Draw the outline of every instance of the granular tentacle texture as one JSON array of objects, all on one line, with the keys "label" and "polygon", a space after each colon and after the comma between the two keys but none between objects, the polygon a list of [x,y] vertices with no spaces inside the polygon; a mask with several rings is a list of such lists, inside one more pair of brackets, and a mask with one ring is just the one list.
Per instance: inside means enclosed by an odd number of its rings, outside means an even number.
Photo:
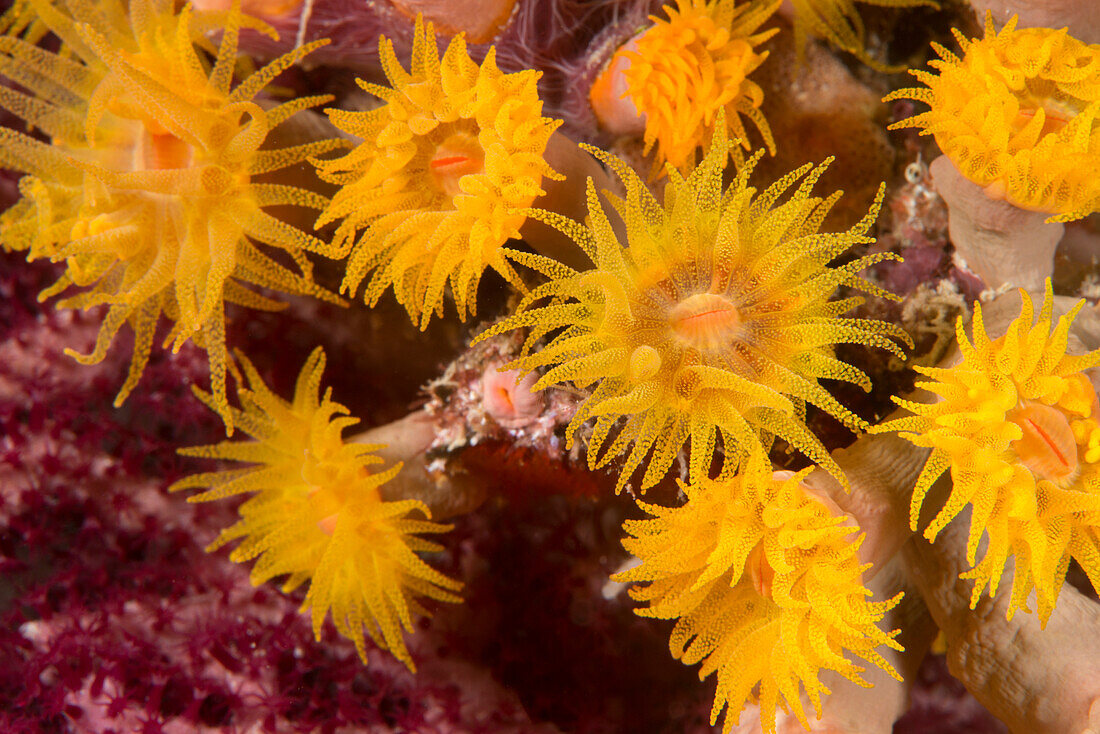
[{"label": "granular tentacle texture", "polygon": [[1100,209],[1100,184],[1094,174],[1100,163],[1100,45],[1087,45],[1068,35],[1065,29],[1029,28],[1017,29],[1015,16],[999,32],[994,28],[991,14],[987,13],[984,38],[970,40],[955,30],[962,57],[937,44],[932,44],[940,58],[929,63],[938,73],[911,71],[926,87],[896,90],[886,100],[909,98],[929,105],[929,110],[894,124],[891,128],[914,127],[935,137],[937,144],[965,177],[985,188],[987,195],[1029,210],[1052,213],[1051,221],[1062,222],[1078,219]]},{"label": "granular tentacle texture", "polygon": [[[879,425],[875,432],[895,431],[916,445],[933,451],[914,489],[910,518],[914,530],[927,491],[944,472],[950,471],[953,486],[948,501],[924,532],[930,541],[967,505],[973,507],[966,555],[973,568],[962,576],[975,580],[971,602],[974,607],[986,589],[995,596],[1006,564],[1012,556],[1015,568],[1008,616],[1026,607],[1029,593],[1036,591],[1039,618],[1044,625],[1055,605],[1071,557],[1080,563],[1096,588],[1100,589],[1100,532],[1100,407],[1095,390],[1083,371],[1100,363],[1100,349],[1083,356],[1066,355],[1068,329],[1084,302],[1053,323],[1052,298],[1049,279],[1041,312],[1036,321],[1030,296],[1021,290],[1022,312],[1002,337],[991,341],[984,328],[980,304],[975,304],[972,343],[963,332],[961,318],[956,328],[963,361],[949,369],[915,368],[930,379],[916,385],[941,397],[932,405],[894,399],[915,415]],[[976,557],[983,534],[989,542],[980,561]]]},{"label": "granular tentacle texture", "polygon": [[[124,323],[136,333],[131,368],[115,403],[121,403],[136,385],[147,362],[161,316],[173,323],[164,345],[176,350],[189,340],[207,350],[215,403],[231,434],[233,427],[224,385],[229,361],[224,339],[226,302],[268,309],[282,306],[243,287],[247,284],[339,302],[338,298],[313,282],[306,251],[339,257],[339,250],[263,211],[268,206],[324,207],[328,200],[302,188],[252,183],[253,175],[288,167],[343,144],[335,140],[317,141],[306,147],[260,150],[271,129],[296,111],[328,100],[317,96],[307,103],[266,112],[253,100],[272,77],[320,45],[319,41],[278,59],[232,88],[240,27],[267,28],[236,10],[217,15],[224,29],[212,66],[197,46],[209,43],[201,35],[214,21],[185,7],[177,13],[168,0],[133,0],[127,10],[115,2],[97,8],[80,1],[30,0],[25,7],[62,40],[62,52],[50,53],[17,36],[0,37],[0,71],[26,89],[26,93],[3,87],[0,104],[53,138],[52,146],[6,128],[0,129],[0,164],[26,174],[19,185],[23,198],[0,217],[2,247],[27,252],[29,259],[65,260],[67,272],[42,297],[74,287],[82,290],[58,303],[61,308],[108,306],[94,351],[76,357],[84,363],[100,362]],[[263,245],[287,252],[299,267],[297,273],[271,257]]]},{"label": "granular tentacle texture", "polygon": [[519,212],[543,193],[542,178],[561,178],[542,158],[551,135],[561,123],[544,117],[536,85],[541,72],[530,70],[505,75],[497,68],[493,48],[480,66],[469,57],[462,35],[452,39],[442,59],[438,58],[432,24],[417,19],[410,70],[403,69],[388,38],[380,39],[382,66],[393,88],[360,82],[361,87],[385,103],[370,112],[328,111],[333,124],[364,141],[342,158],[315,162],[321,177],[341,187],[317,223],[339,222],[335,244],[352,248],[342,289],[354,294],[369,274],[363,300],[373,306],[390,286],[416,326],[426,328],[433,314],[443,315],[444,289],[449,284],[460,319],[476,313],[477,290],[482,273],[490,266],[519,290],[525,287],[509,261],[508,238],[516,238],[526,218]]},{"label": "granular tentacle texture", "polygon": [[772,473],[761,456],[746,461],[741,472],[731,479],[682,486],[688,502],[672,509],[639,502],[654,519],[626,521],[624,546],[643,563],[616,576],[616,581],[645,583],[630,590],[632,597],[649,605],[636,611],[642,616],[677,620],[669,641],[673,656],[687,664],[701,663],[700,679],[717,672],[717,688],[710,721],[712,725],[726,708],[724,730],[731,729],[748,701],[759,702],[762,730],[774,734],[776,709],[782,706],[810,728],[798,691],[804,689],[820,718],[823,696],[829,692],[819,679],[820,671],[830,669],[863,686],[862,669],[848,658],[849,652],[898,676],[876,647],[902,648],[894,639],[899,631],[885,632],[877,626],[901,597],[873,603],[860,577],[863,569],[855,555],[863,537],[851,538],[855,530],[803,489],[800,482],[808,470],[785,479]]},{"label": "granular tentacle texture", "polygon": [[[270,391],[248,361],[241,359],[248,386],[237,391],[242,409],[231,408],[237,426],[255,439],[182,449],[183,455],[250,463],[247,467],[193,475],[175,483],[169,490],[205,489],[188,501],[210,501],[242,494],[252,495],[239,509],[240,521],[223,531],[207,550],[240,541],[229,557],[236,562],[256,561],[249,578],[256,586],[278,576],[285,576],[284,593],[310,581],[302,610],[310,612],[315,635],[320,639],[323,623],[330,610],[338,632],[354,642],[362,660],[367,661],[364,628],[373,640],[415,670],[401,631],[413,632],[413,615],[426,613],[418,597],[454,603],[462,600],[456,593],[463,585],[427,565],[416,553],[442,551],[442,547],[420,536],[446,532],[451,526],[431,522],[428,507],[419,500],[383,501],[378,488],[400,471],[400,463],[379,472],[373,468],[384,461],[374,454],[381,446],[344,442],[342,432],[359,421],[347,415],[348,409],[319,392],[326,358],[319,347],[309,358],[298,379],[293,400],[289,403]],[[197,391],[200,398],[214,408],[211,395]]]},{"label": "granular tentacle texture", "polygon": [[829,300],[841,285],[890,296],[857,275],[864,267],[892,255],[863,255],[837,268],[829,264],[851,248],[874,241],[866,234],[877,215],[882,193],[865,219],[845,233],[819,233],[817,228],[837,197],[812,197],[811,189],[828,164],[802,167],[759,193],[746,182],[760,153],[746,163],[728,189],[721,185],[730,143],[720,123],[707,156],[687,179],[671,168],[663,206],[652,196],[639,177],[613,156],[591,149],[624,179],[626,199],[611,199],[627,231],[627,243],[619,241],[589,181],[589,220],[584,227],[548,213],[530,213],[576,238],[594,261],[594,269],[573,274],[545,273],[555,279],[525,297],[514,315],[487,330],[480,338],[518,328],[530,329],[522,356],[506,368],[546,369],[534,389],[567,383],[592,390],[567,428],[570,443],[583,423],[595,421],[587,446],[589,466],[598,467],[625,453],[617,489],[623,488],[636,468],[648,463],[641,485],[644,490],[661,480],[685,445],[691,445],[690,472],[693,483],[708,475],[716,447],[723,446],[726,468],[734,468],[741,454],[763,451],[777,435],[842,479],[839,468],[804,424],[805,405],[814,404],[856,431],[867,425],[835,400],[818,382],[825,377],[870,386],[863,372],[833,358],[833,344],[856,343],[883,348],[904,357],[897,342],[910,343],[904,330],[884,322],[839,317],[862,299]]}]

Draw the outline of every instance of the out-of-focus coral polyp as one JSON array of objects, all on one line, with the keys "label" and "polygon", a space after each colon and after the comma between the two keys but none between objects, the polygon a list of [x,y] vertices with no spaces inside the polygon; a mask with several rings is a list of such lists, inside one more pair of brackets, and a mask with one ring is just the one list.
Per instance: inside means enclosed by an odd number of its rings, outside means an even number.
[{"label": "out-of-focus coral polyp", "polygon": [[[306,250],[336,256],[336,248],[263,212],[267,206],[290,205],[322,209],[328,200],[303,188],[254,182],[253,176],[286,168],[341,144],[331,140],[278,149],[260,149],[271,130],[297,112],[328,100],[324,97],[303,97],[264,111],[253,99],[274,77],[320,44],[311,44],[276,60],[233,88],[232,83],[237,57],[236,35],[243,26],[264,27],[234,11],[196,16],[186,7],[177,14],[170,0],[133,0],[128,10],[120,4],[31,0],[30,7],[62,42],[62,53],[52,54],[16,37],[0,37],[0,70],[30,93],[0,86],[0,103],[52,138],[52,146],[5,127],[0,129],[0,164],[28,174],[19,183],[23,198],[0,217],[4,248],[28,251],[28,259],[46,257],[67,262],[67,272],[42,297],[76,286],[84,290],[59,302],[62,309],[109,305],[93,353],[74,357],[87,364],[101,361],[121,326],[128,322],[136,334],[131,369],[116,401],[121,403],[137,383],[148,360],[157,324],[163,314],[174,324],[164,343],[177,350],[190,339],[208,351],[215,404],[232,432],[226,392],[225,302],[271,310],[281,304],[243,286],[248,284],[339,300],[313,282]],[[216,26],[225,28],[212,67],[195,46],[203,32]],[[296,273],[273,259],[250,240],[284,250],[297,265]]]},{"label": "out-of-focus coral polyp", "polygon": [[[811,197],[810,190],[828,165],[805,165],[759,193],[747,183],[759,154],[747,162],[729,188],[722,189],[730,145],[720,111],[709,153],[687,179],[671,171],[662,206],[624,162],[597,149],[589,149],[619,174],[627,190],[626,199],[613,201],[627,231],[627,243],[620,242],[589,180],[589,219],[585,226],[549,212],[535,211],[531,214],[572,237],[596,265],[592,271],[576,272],[561,265],[543,271],[553,280],[533,289],[512,315],[478,338],[528,326],[525,355],[507,367],[528,370],[548,368],[533,389],[570,382],[581,388],[596,384],[566,429],[571,442],[584,422],[596,419],[587,447],[589,465],[598,468],[630,449],[618,482],[619,490],[653,451],[641,488],[656,485],[689,440],[692,482],[707,476],[720,437],[729,470],[742,452],[762,452],[771,435],[779,436],[839,477],[841,472],[803,421],[806,402],[816,405],[856,431],[867,425],[820,386],[819,378],[842,380],[871,389],[866,374],[832,356],[835,343],[855,343],[884,348],[904,356],[894,339],[908,343],[906,332],[886,322],[839,317],[862,301],[859,296],[829,301],[840,284],[889,298],[857,274],[875,262],[896,257],[885,253],[855,257],[838,268],[828,264],[854,246],[874,242],[866,234],[878,213],[882,192],[865,218],[846,233],[819,233],[818,226],[841,194]],[[626,421],[608,446],[607,440],[622,417]]]},{"label": "out-of-focus coral polyp", "polygon": [[[791,0],[795,15],[795,41],[801,61],[808,37],[820,38],[855,56],[873,68],[888,71],[902,70],[887,66],[871,57],[866,51],[865,27],[853,0]],[[940,4],[935,0],[858,0],[871,5],[893,7],[912,7],[923,6],[938,8]]]},{"label": "out-of-focus coral polyp", "polygon": [[820,718],[822,711],[821,696],[829,692],[818,676],[826,668],[862,684],[862,670],[844,655],[849,651],[897,677],[897,673],[875,648],[881,646],[902,649],[894,639],[898,632],[884,632],[877,625],[901,597],[870,603],[856,552],[863,538],[851,538],[855,530],[799,485],[808,470],[788,477],[774,476],[762,458],[753,456],[732,479],[681,485],[688,501],[681,507],[669,508],[638,502],[654,519],[626,520],[624,546],[643,563],[613,578],[621,582],[645,582],[630,591],[632,597],[649,605],[636,611],[640,616],[677,620],[670,639],[672,655],[686,664],[702,663],[700,679],[716,671],[718,680],[711,723],[728,707],[723,730],[730,730],[748,701],[758,701],[763,732],[774,734],[777,707],[792,711],[806,729],[810,728],[798,690],[804,689]]},{"label": "out-of-focus coral polyp", "polygon": [[[400,471],[400,463],[378,473],[371,468],[384,461],[373,454],[383,446],[343,442],[342,431],[358,422],[345,407],[332,400],[328,389],[321,397],[320,385],[326,359],[320,347],[309,358],[298,379],[292,403],[271,393],[250,363],[241,361],[249,386],[237,391],[243,409],[232,409],[237,426],[256,440],[181,449],[183,455],[247,462],[252,466],[190,476],[175,483],[170,489],[208,488],[189,501],[211,501],[250,492],[253,496],[240,507],[240,521],[220,533],[208,551],[241,539],[229,558],[241,563],[258,558],[249,576],[256,586],[278,576],[289,575],[282,588],[285,593],[310,580],[302,611],[310,610],[317,640],[330,608],[337,631],[354,642],[364,663],[367,657],[363,630],[415,671],[415,666],[402,638],[402,628],[413,632],[413,615],[426,613],[417,596],[458,603],[461,584],[427,565],[415,553],[438,551],[442,547],[417,535],[446,532],[451,527],[409,516],[417,512],[430,519],[428,507],[419,500],[382,501],[378,488]],[[211,408],[216,407],[210,394],[195,391]]]},{"label": "out-of-focus coral polyp", "polygon": [[1066,29],[1016,28],[1015,16],[998,33],[987,13],[984,38],[971,40],[954,31],[963,53],[962,58],[938,44],[932,44],[940,58],[929,63],[939,74],[916,70],[910,71],[927,87],[896,90],[886,100],[909,98],[929,104],[929,110],[891,126],[920,128],[923,135],[929,133],[962,174],[985,189],[988,197],[1006,200],[1020,208],[1051,213],[1050,221],[1072,221],[1100,209],[1100,182],[1094,174],[1100,164],[1100,45],[1087,45],[1068,35]]},{"label": "out-of-focus coral polyp", "polygon": [[432,25],[417,18],[411,69],[401,67],[387,38],[380,39],[380,56],[392,88],[360,82],[360,86],[386,103],[370,112],[327,111],[336,127],[364,141],[344,157],[317,163],[320,176],[341,187],[318,223],[339,221],[335,244],[354,244],[342,288],[353,293],[369,273],[364,299],[373,306],[390,285],[415,324],[425,329],[434,313],[442,316],[445,287],[449,281],[460,318],[476,313],[477,289],[485,267],[491,267],[520,290],[525,287],[510,263],[506,240],[517,236],[526,217],[514,210],[531,205],[542,192],[542,177],[558,177],[542,157],[550,136],[560,123],[542,117],[536,83],[541,73],[531,70],[506,75],[497,68],[492,48],[480,66],[469,57],[462,35],[452,40],[442,60],[438,58]]},{"label": "out-of-focus coral polyp", "polygon": [[515,13],[517,0],[416,0],[390,0],[395,8],[407,16],[410,20],[421,14],[442,34],[449,36],[465,33],[468,43],[479,44],[490,42],[508,22]]},{"label": "out-of-focus coral polyp", "polygon": [[[975,581],[970,605],[975,606],[986,588],[994,596],[1009,556],[1014,556],[1015,569],[1008,615],[1027,607],[1028,595],[1035,589],[1040,620],[1045,624],[1055,604],[1070,558],[1078,560],[1095,587],[1100,590],[1100,407],[1095,390],[1083,371],[1100,363],[1100,349],[1080,357],[1066,354],[1069,327],[1084,305],[1083,300],[1052,326],[1053,301],[1049,280],[1038,321],[1034,321],[1032,298],[1021,290],[1022,311],[1004,336],[992,341],[985,331],[980,304],[975,304],[972,342],[966,338],[960,318],[956,328],[963,361],[949,369],[916,367],[931,380],[917,384],[942,398],[931,405],[895,399],[916,415],[878,425],[877,432],[896,430],[915,445],[933,449],[912,495],[911,522],[914,530],[927,492],[940,475],[949,469],[953,484],[949,500],[927,527],[924,535],[931,540],[968,504],[972,507],[967,553],[972,569],[962,575]],[[974,563],[983,533],[989,544],[980,562]]]},{"label": "out-of-focus coral polyp", "polygon": [[735,0],[677,0],[677,7],[664,6],[668,19],[650,16],[654,24],[616,54],[592,87],[591,100],[596,113],[616,107],[602,98],[618,92],[617,75],[625,76],[625,94],[620,93],[644,118],[645,154],[656,147],[652,175],[661,175],[666,161],[686,175],[696,165],[698,148],[706,150],[720,109],[725,111],[727,134],[741,143],[729,150],[738,162],[745,160],[741,149],[750,150],[750,141],[741,117],[750,121],[772,153],[776,146],[767,122],[759,108],[764,96],[761,88],[747,77],[768,57],[768,53],[755,50],[778,30],[757,31],[779,6],[779,0],[753,0],[736,6]]}]

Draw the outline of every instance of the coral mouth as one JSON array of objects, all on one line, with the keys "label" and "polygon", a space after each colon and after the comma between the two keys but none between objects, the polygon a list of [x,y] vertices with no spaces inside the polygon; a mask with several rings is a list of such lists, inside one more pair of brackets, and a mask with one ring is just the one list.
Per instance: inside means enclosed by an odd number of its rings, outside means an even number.
[{"label": "coral mouth", "polygon": [[746,563],[746,572],[753,587],[757,593],[766,598],[771,598],[771,591],[774,580],[775,570],[768,562],[763,545],[758,543],[750,553]]},{"label": "coral mouth", "polygon": [[708,293],[700,293],[688,297],[672,308],[669,314],[669,321],[673,331],[679,338],[698,348],[709,348],[724,345],[735,338],[741,324],[740,312],[725,296]]},{"label": "coral mouth", "polygon": [[439,190],[450,198],[462,193],[459,183],[461,178],[467,175],[482,173],[484,169],[484,153],[474,136],[464,133],[456,133],[446,138],[436,149],[428,164],[429,170]]},{"label": "coral mouth", "polygon": [[1017,132],[1032,124],[1035,117],[1042,116],[1042,126],[1038,134],[1039,140],[1050,134],[1056,134],[1062,131],[1071,121],[1077,115],[1077,111],[1064,104],[1048,99],[1032,101],[1028,106],[1022,106],[1016,116],[1015,127]]},{"label": "coral mouth", "polygon": [[186,168],[191,165],[193,158],[193,151],[192,146],[173,134],[166,132],[161,133],[146,130],[141,137],[141,142],[136,157],[137,170],[161,170]]},{"label": "coral mouth", "polygon": [[1069,479],[1076,473],[1078,466],[1077,444],[1068,419],[1061,411],[1049,406],[1038,404],[1031,404],[1014,410],[1009,415],[1009,420],[1021,428],[1023,436],[1012,444],[1021,462],[1038,478],[1058,482]]}]

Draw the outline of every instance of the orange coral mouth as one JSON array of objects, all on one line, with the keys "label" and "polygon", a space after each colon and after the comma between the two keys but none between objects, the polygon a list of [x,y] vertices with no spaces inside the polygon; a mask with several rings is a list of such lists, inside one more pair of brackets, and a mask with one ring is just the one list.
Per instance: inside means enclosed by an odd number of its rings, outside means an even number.
[{"label": "orange coral mouth", "polygon": [[669,313],[669,322],[675,334],[692,345],[701,348],[709,348],[724,345],[734,338],[741,323],[740,315],[736,307],[725,297],[710,293],[700,293],[691,296],[677,304]]},{"label": "orange coral mouth", "polygon": [[1023,436],[1012,444],[1021,462],[1038,478],[1058,482],[1071,478],[1076,473],[1078,466],[1077,445],[1068,419],[1065,414],[1055,408],[1040,404],[1031,404],[1014,410],[1009,415],[1009,420],[1021,428]]},{"label": "orange coral mouth", "polygon": [[437,148],[428,165],[433,179],[440,190],[450,198],[462,193],[458,182],[463,176],[481,173],[484,169],[484,153],[474,136],[464,133],[457,133],[446,138]]},{"label": "orange coral mouth", "polygon": [[155,132],[147,129],[142,136],[142,141],[137,156],[138,170],[160,170],[186,168],[192,164],[193,151],[191,146],[173,134],[166,132]]},{"label": "orange coral mouth", "polygon": [[750,553],[746,561],[746,572],[756,592],[766,598],[770,598],[772,585],[774,580],[775,571],[768,562],[762,544],[758,544]]},{"label": "orange coral mouth", "polygon": [[1056,134],[1066,127],[1077,113],[1052,100],[1042,100],[1034,103],[1034,108],[1021,108],[1017,114],[1014,127],[1018,132],[1028,125],[1041,111],[1043,115],[1043,125],[1039,133],[1039,140],[1049,134]]}]

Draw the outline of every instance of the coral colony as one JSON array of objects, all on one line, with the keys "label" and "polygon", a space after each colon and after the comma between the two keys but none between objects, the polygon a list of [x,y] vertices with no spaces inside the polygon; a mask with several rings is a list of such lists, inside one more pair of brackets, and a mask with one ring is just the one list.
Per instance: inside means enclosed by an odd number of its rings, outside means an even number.
[{"label": "coral colony", "polygon": [[[1100,230],[1100,50],[1097,18],[1052,4],[1007,16],[1000,7],[926,0],[675,0],[252,1],[16,0],[0,18],[0,249],[0,616],[0,730],[7,732],[783,732],[1100,732],[1100,372]],[[924,86],[903,88],[905,68]]]}]

